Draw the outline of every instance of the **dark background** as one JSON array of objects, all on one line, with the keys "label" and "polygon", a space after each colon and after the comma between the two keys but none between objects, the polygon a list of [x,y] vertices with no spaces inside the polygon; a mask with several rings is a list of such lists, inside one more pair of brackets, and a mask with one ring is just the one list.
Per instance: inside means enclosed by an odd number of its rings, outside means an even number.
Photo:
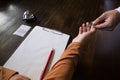
[{"label": "dark background", "polygon": [[[117,8],[119,5],[120,7],[120,1],[118,0],[0,0],[0,65],[3,65],[8,59],[20,44],[25,38],[27,35],[24,37],[13,36],[15,35],[11,34],[22,24],[30,25],[33,29],[35,25],[46,27],[60,31],[65,33],[71,35],[70,41],[77,35],[79,27],[82,23],[95,20],[98,16],[105,11]],[[94,55],[92,58],[92,65],[86,67],[80,64],[78,65],[73,77],[73,80],[118,80],[120,79],[119,75],[120,71],[120,25],[116,26],[116,27],[114,31],[106,31],[102,30],[98,31],[95,44],[95,50]],[[38,19],[34,22],[30,23],[26,23],[22,20],[22,16],[25,10],[29,10],[35,14],[37,18]]]}]

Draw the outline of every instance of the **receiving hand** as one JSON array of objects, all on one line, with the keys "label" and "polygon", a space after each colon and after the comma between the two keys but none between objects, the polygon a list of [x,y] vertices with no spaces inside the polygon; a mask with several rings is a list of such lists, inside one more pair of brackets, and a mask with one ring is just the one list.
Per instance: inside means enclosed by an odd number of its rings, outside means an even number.
[{"label": "receiving hand", "polygon": [[87,23],[84,23],[80,26],[78,35],[74,38],[72,42],[76,42],[83,43],[83,41],[87,41],[90,37],[90,36],[96,32],[96,30],[93,26],[93,24],[92,26],[89,22],[85,22]]}]

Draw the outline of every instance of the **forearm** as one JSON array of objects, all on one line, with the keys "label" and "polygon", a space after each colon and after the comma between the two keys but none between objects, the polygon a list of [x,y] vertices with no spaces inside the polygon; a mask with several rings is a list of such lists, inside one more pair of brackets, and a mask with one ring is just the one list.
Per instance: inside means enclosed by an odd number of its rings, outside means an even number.
[{"label": "forearm", "polygon": [[71,43],[68,47],[64,52],[59,60],[60,61],[57,61],[55,65],[54,65],[50,71],[44,79],[45,80],[71,80],[73,74],[75,70],[75,68],[80,58],[80,43]]},{"label": "forearm", "polygon": [[17,74],[17,72],[3,67],[1,65],[0,67],[0,80],[9,80],[13,75]]}]

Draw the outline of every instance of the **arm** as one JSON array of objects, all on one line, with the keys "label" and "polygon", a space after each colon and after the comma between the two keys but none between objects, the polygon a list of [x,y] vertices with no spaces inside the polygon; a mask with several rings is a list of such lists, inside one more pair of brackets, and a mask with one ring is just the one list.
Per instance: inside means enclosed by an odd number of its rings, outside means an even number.
[{"label": "arm", "polygon": [[1,65],[0,67],[0,80],[9,80],[13,75],[18,74],[17,72],[3,67]]},{"label": "arm", "polygon": [[29,80],[31,79],[27,77],[22,75],[18,74],[19,73],[13,70],[11,70],[7,68],[0,66],[0,80]]},{"label": "arm", "polygon": [[61,57],[52,68],[45,78],[43,79],[46,80],[71,80],[74,72],[77,65],[80,60],[80,56],[82,52],[84,47],[89,40],[91,35],[93,35],[94,32],[95,34],[96,29],[92,27],[94,26],[89,27],[90,24],[87,22],[88,23],[84,24],[80,27],[78,35],[74,38],[72,42],[64,52]]},{"label": "arm", "polygon": [[80,47],[80,43],[76,43],[78,42],[74,43],[71,43],[65,51],[59,60],[60,61],[56,61],[58,62],[53,66],[51,70],[44,79],[45,80],[51,80],[49,79],[54,80],[71,80],[73,74],[75,70],[75,68],[80,58],[79,50],[80,51],[81,50]]}]

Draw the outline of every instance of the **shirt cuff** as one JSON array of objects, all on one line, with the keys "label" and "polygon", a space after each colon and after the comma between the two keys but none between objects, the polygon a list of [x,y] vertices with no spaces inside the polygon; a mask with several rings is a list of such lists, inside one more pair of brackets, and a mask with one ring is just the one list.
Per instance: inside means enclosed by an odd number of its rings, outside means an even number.
[{"label": "shirt cuff", "polygon": [[120,14],[120,7],[119,7],[114,10],[117,10]]}]

